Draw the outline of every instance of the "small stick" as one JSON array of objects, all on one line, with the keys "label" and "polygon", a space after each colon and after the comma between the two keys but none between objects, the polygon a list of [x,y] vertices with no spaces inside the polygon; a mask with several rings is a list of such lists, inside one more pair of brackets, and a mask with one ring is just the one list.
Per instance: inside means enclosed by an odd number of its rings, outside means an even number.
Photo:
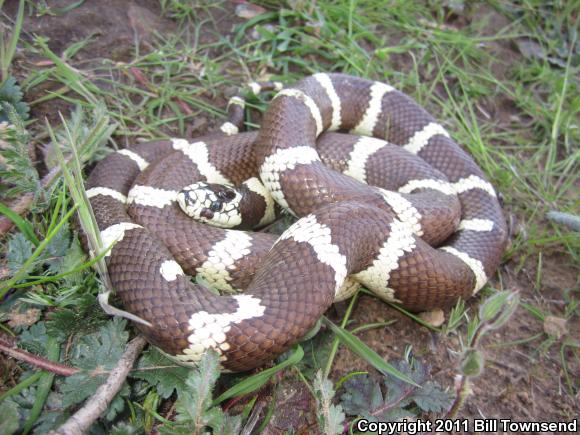
[{"label": "small stick", "polygon": [[142,336],[138,336],[128,344],[125,351],[115,367],[110,373],[107,381],[98,388],[94,395],[87,400],[84,405],[61,426],[55,431],[50,432],[51,435],[78,435],[86,433],[92,425],[107,408],[115,396],[121,389],[126,378],[134,363],[146,344],[145,340]]},{"label": "small stick", "polygon": [[70,376],[80,371],[79,369],[62,364],[54,362],[40,356],[33,354],[21,349],[17,348],[4,338],[0,337],[0,351],[1,351],[18,360],[29,364],[39,368],[61,376]]},{"label": "small stick", "polygon": [[546,216],[550,220],[558,224],[563,225],[573,230],[573,231],[580,232],[580,216],[568,213],[556,211],[549,211]]}]

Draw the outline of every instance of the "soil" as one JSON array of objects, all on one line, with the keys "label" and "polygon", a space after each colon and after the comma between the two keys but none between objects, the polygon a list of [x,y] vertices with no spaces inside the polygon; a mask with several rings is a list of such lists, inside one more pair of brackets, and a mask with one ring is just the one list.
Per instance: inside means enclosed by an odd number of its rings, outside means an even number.
[{"label": "soil", "polygon": [[[544,350],[540,346],[547,336],[519,345],[508,344],[543,332],[543,323],[521,307],[506,326],[487,337],[484,342],[486,368],[482,375],[473,382],[472,393],[460,413],[461,418],[510,418],[516,420],[549,421],[571,420],[579,415],[578,399],[567,392],[559,350],[564,339],[580,336],[579,322],[567,325],[569,333]],[[48,38],[50,48],[58,54],[71,44],[92,35],[91,41],[75,56],[74,64],[81,68],[107,58],[114,62],[128,62],[133,57],[135,40],[143,50],[151,49],[154,32],[165,34],[177,31],[177,22],[163,18],[158,0],[129,1],[103,0],[86,2],[62,15],[25,16],[24,37],[29,43],[35,34]],[[367,323],[396,319],[395,323],[387,327],[365,331],[358,336],[388,361],[400,359],[406,346],[412,346],[414,356],[430,365],[432,377],[442,385],[452,388],[457,369],[456,351],[461,348],[456,334],[435,334],[374,298],[362,296],[354,311],[352,327]],[[577,277],[569,259],[555,251],[543,253],[542,278],[538,289],[536,281],[536,258],[529,258],[520,265],[520,258],[515,257],[504,263],[498,273],[504,288],[519,292],[522,300],[563,318],[565,293],[577,287]],[[265,433],[276,433],[285,428],[293,427],[298,432],[309,432],[316,420],[312,398],[295,376],[286,376],[279,388],[274,416]],[[201,31],[205,41],[231,34],[233,25],[245,21],[234,14],[235,5],[229,2],[212,12],[217,32]],[[491,68],[500,81],[509,72],[510,63],[521,55],[509,42],[492,42],[489,51],[497,56],[497,63]],[[453,20],[449,25],[460,26],[472,20],[487,20],[489,24],[486,31],[492,34],[507,24],[506,19],[489,7],[481,6],[472,11],[470,17]],[[341,348],[330,375],[335,380],[354,370],[373,370],[345,348]],[[485,111],[498,120],[498,128],[508,127],[518,113],[510,100],[489,101]],[[69,109],[66,104],[53,100],[47,104],[35,104],[31,114],[33,118],[41,119]],[[16,58],[17,74],[35,67],[42,59],[20,51]],[[563,352],[572,382],[577,382],[580,368],[568,348]],[[55,88],[40,86],[31,90],[26,97],[30,102]],[[345,307],[339,304],[327,313],[331,319],[338,320]],[[393,60],[395,67],[403,71],[413,67],[395,56]],[[14,16],[17,1],[8,1],[4,8],[9,16]],[[478,297],[467,302],[470,313],[477,313]],[[54,8],[67,6],[71,0],[47,2]],[[499,289],[497,276],[491,284]],[[508,216],[512,222],[516,216]]]}]

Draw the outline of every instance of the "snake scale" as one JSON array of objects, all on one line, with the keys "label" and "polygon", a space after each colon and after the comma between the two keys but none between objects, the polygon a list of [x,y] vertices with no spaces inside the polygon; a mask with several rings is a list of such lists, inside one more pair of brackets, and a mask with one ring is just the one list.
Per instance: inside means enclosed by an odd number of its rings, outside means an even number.
[{"label": "snake scale", "polygon": [[[411,310],[418,311],[447,306],[480,290],[498,266],[507,238],[506,225],[494,189],[471,158],[450,137],[447,131],[409,97],[386,84],[346,75],[318,73],[278,92],[267,108],[259,132],[237,133],[236,123],[227,123],[223,135],[210,135],[190,141],[182,139],[142,143],[109,155],[95,167],[87,182],[87,191],[105,247],[115,242],[106,257],[110,278],[124,309],[149,323],[137,325],[149,341],[183,364],[194,364],[209,347],[218,351],[224,369],[241,372],[267,363],[305,335],[335,299],[344,299],[361,283],[385,300],[396,301]],[[276,215],[273,201],[299,219],[280,236],[264,233],[214,227],[191,219],[179,208],[185,187],[197,182],[241,186],[261,200],[243,210],[241,219],[233,218],[233,226],[243,228],[243,220],[252,220],[261,226]],[[227,210],[236,193],[228,189],[207,194],[213,205],[202,213],[203,220],[212,221],[214,212]],[[196,274],[226,293],[219,295],[190,280]],[[204,202],[188,193],[186,200]]]}]

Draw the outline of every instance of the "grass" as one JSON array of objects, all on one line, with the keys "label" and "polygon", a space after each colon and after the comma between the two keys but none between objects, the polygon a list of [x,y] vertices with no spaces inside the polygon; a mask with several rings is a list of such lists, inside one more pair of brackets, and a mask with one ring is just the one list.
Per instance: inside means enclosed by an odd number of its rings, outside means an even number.
[{"label": "grass", "polygon": [[[525,350],[530,343],[541,343],[529,357],[558,364],[567,395],[578,393],[572,377],[578,362],[578,344],[570,337],[559,341],[541,329],[547,315],[577,321],[578,305],[573,289],[561,289],[562,296],[546,288],[547,269],[559,262],[574,274],[580,259],[579,235],[546,219],[547,211],[578,213],[579,154],[580,128],[578,123],[580,46],[574,29],[579,26],[572,2],[555,2],[551,7],[540,1],[489,2],[481,18],[468,20],[471,5],[455,2],[468,10],[456,13],[428,2],[391,1],[388,7],[378,0],[297,2],[280,10],[277,2],[260,2],[271,11],[231,27],[223,25],[225,2],[187,2],[180,0],[160,0],[163,15],[175,23],[174,33],[160,31],[152,37],[150,50],[136,42],[124,63],[110,59],[82,60],[80,54],[91,49],[98,35],[72,42],[57,55],[43,37],[21,33],[24,0],[14,18],[13,36],[0,38],[0,64],[3,83],[9,75],[16,75],[36,118],[24,124],[28,135],[20,135],[19,168],[37,171],[27,158],[28,142],[77,144],[77,157],[68,149],[60,161],[73,160],[74,177],[68,176],[68,191],[59,177],[25,218],[9,215],[23,236],[11,235],[0,241],[0,247],[12,266],[0,284],[2,296],[18,291],[0,311],[0,320],[6,320],[10,311],[41,307],[55,325],[79,328],[88,312],[94,309],[101,279],[90,269],[99,259],[86,261],[72,237],[69,222],[76,204],[83,204],[79,176],[106,153],[106,143],[123,147],[138,140],[194,135],[209,131],[223,119],[227,97],[247,81],[271,78],[288,83],[316,71],[338,71],[386,81],[414,97],[443,123],[476,160],[500,192],[514,234],[503,259],[508,264],[497,273],[494,289],[490,285],[481,293],[486,300],[513,286],[514,278],[534,289],[520,293],[522,311],[530,314],[533,330],[488,348],[504,352],[512,345]],[[324,379],[331,375],[338,357],[339,337],[363,353],[363,359],[377,367],[382,361],[374,351],[359,347],[354,333],[363,339],[371,329],[389,327],[389,322],[370,322],[350,329],[356,299],[341,320],[336,339],[327,342],[328,356],[315,365],[323,370]],[[465,344],[451,350],[464,354],[479,324],[470,304],[458,303],[442,328],[432,328]],[[160,399],[153,384],[144,384],[144,395],[125,396],[131,424],[152,427],[152,421],[164,421],[158,410]],[[275,370],[235,383],[215,401],[224,401],[278,376]],[[26,417],[27,429],[33,426],[45,401],[53,381],[45,378]],[[248,127],[256,127],[268,100],[262,97],[249,100]],[[1,375],[11,396],[20,397],[36,384],[29,377],[16,383]],[[45,4],[28,2],[28,15],[51,15]],[[93,311],[89,329],[94,330],[106,323],[104,316]],[[44,59],[41,68],[26,61],[14,65],[14,57]],[[309,387],[314,378],[303,367],[294,369]],[[28,329],[23,326],[10,327],[4,323],[2,327],[17,336]],[[35,183],[21,184],[21,191],[32,191]],[[54,355],[54,344],[50,341],[43,350]],[[420,324],[422,319],[395,307]],[[59,15],[84,7],[80,2]],[[314,347],[303,345],[308,359]],[[65,122],[52,107],[62,108]],[[334,387],[338,392],[348,374]],[[83,205],[86,222],[92,221]],[[294,353],[288,361],[300,360]],[[495,24],[503,16],[505,25]],[[512,49],[519,45],[523,55]],[[7,150],[2,144],[0,156]]]}]

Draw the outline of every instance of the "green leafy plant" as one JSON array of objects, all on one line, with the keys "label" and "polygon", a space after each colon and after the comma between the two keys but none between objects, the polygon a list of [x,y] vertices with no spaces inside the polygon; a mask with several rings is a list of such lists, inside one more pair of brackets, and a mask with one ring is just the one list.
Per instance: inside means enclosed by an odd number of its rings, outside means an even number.
[{"label": "green leafy plant", "polygon": [[[70,364],[83,370],[78,373],[66,378],[60,389],[63,394],[63,406],[67,407],[81,402],[94,393],[106,378],[108,371],[114,368],[122,354],[129,335],[126,329],[126,321],[115,318],[101,327],[96,332],[81,337],[75,344],[70,353]],[[122,407],[123,401],[121,397],[115,405]]]},{"label": "green leafy plant", "polygon": [[27,120],[29,115],[29,106],[23,100],[23,93],[15,78],[10,76],[0,84],[0,123],[9,121],[10,117],[9,115],[11,110],[14,110],[19,117],[23,120]]},{"label": "green leafy plant", "polygon": [[466,343],[463,347],[459,363],[460,381],[456,389],[456,397],[452,407],[447,414],[447,418],[454,418],[460,410],[471,391],[470,386],[470,380],[481,375],[484,369],[485,357],[480,347],[482,338],[491,331],[496,330],[504,326],[517,309],[520,303],[519,294],[508,291],[499,291],[494,294],[482,302],[479,308],[478,316],[474,317],[469,323],[467,327],[467,332]]},{"label": "green leafy plant", "polygon": [[13,198],[21,195],[25,193],[33,193],[36,199],[41,197],[44,191],[41,186],[38,173],[31,160],[29,153],[29,146],[30,136],[25,127],[23,119],[14,106],[9,103],[1,102],[0,107],[2,110],[0,116],[6,117],[8,121],[0,122],[0,177],[3,181],[0,192],[5,196]]},{"label": "green leafy plant", "polygon": [[201,434],[206,432],[208,428],[212,429],[213,433],[222,434],[238,433],[241,426],[241,420],[239,416],[231,416],[226,413],[218,406],[212,406],[212,391],[219,376],[219,356],[213,350],[205,353],[199,363],[197,368],[191,371],[185,382],[183,389],[176,402],[176,410],[177,414],[175,423],[167,423],[160,427],[160,432],[170,434]]},{"label": "green leafy plant", "polygon": [[136,369],[131,376],[135,378],[144,380],[154,387],[161,398],[168,399],[175,391],[179,395],[184,391],[185,385],[190,369],[184,367],[178,366],[154,347],[150,347],[147,351],[144,352],[138,363]]},{"label": "green leafy plant", "polygon": [[392,376],[384,376],[381,382],[365,374],[351,377],[343,385],[345,391],[341,396],[341,404],[347,414],[367,419],[371,421],[395,421],[405,418],[415,418],[422,412],[433,412],[437,413],[447,410],[453,401],[452,395],[428,379],[429,368],[418,360],[408,358],[398,362],[394,365],[399,371],[414,381],[414,385]]},{"label": "green leafy plant", "polygon": [[318,410],[317,417],[320,429],[325,434],[329,435],[340,434],[344,432],[343,424],[345,419],[345,415],[341,405],[336,405],[332,403],[335,392],[331,381],[324,378],[321,370],[319,370],[316,375],[313,386]]}]

